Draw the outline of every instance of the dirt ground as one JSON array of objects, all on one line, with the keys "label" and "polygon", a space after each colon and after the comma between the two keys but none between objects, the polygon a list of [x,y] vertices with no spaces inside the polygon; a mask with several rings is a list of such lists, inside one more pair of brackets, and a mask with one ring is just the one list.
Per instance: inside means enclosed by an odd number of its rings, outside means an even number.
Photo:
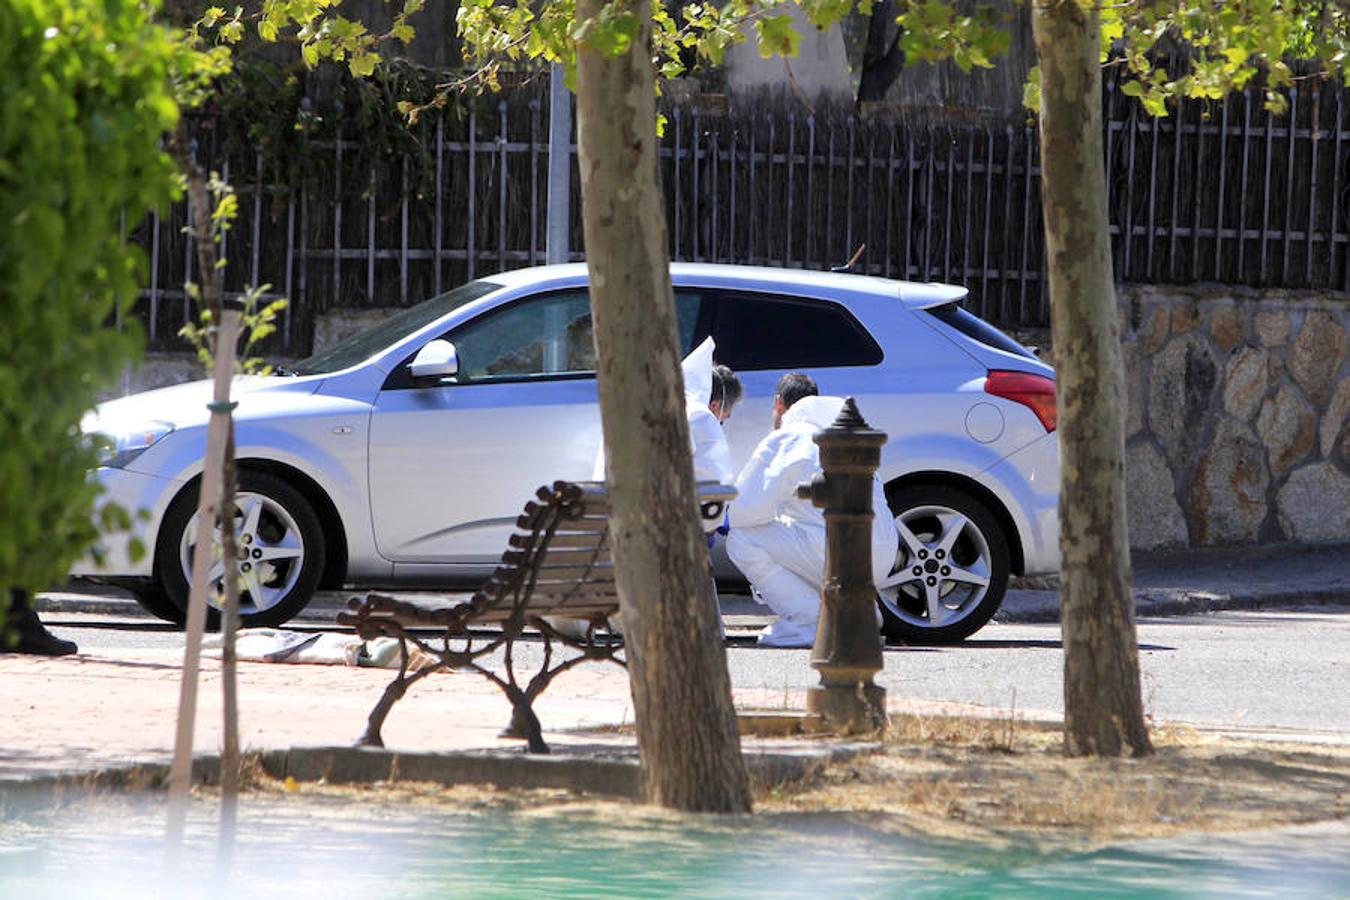
[{"label": "dirt ground", "polygon": [[[1154,728],[1155,755],[1140,759],[1067,759],[1061,753],[1061,731],[1049,726],[1002,720],[894,714],[882,752],[823,767],[800,783],[757,792],[756,811],[760,814],[828,813],[865,817],[870,828],[981,842],[992,846],[1037,845],[1047,849],[1087,849],[1126,840],[1200,832],[1230,832],[1350,819],[1350,747],[1245,740],[1175,727]],[[560,791],[520,791],[414,784],[343,787],[277,782],[260,775],[251,780],[254,791],[273,792],[337,793],[377,802],[448,805],[486,813],[497,810],[588,813],[613,819],[662,813]]]}]

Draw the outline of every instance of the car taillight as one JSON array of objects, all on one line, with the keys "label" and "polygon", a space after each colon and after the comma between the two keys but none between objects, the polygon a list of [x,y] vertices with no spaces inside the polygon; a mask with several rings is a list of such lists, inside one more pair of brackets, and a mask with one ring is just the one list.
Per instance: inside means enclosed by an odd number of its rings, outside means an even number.
[{"label": "car taillight", "polygon": [[1023,404],[1032,410],[1048,433],[1055,431],[1057,424],[1055,381],[1046,376],[1015,371],[1001,370],[989,370],[985,386],[986,393]]}]

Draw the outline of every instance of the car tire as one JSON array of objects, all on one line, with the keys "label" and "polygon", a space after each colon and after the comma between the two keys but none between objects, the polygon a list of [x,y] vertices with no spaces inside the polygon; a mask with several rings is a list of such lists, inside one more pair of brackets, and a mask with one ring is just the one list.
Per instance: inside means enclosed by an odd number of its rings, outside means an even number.
[{"label": "car tire", "polygon": [[883,632],[889,641],[911,644],[942,644],[962,641],[983,627],[997,611],[1005,594],[1010,572],[1010,556],[1007,539],[996,518],[983,503],[962,490],[944,485],[914,485],[887,490],[887,500],[901,534],[901,546],[892,575],[879,586],[879,606],[883,619]]},{"label": "car tire", "polygon": [[167,622],[180,626],[184,625],[185,619],[183,611],[171,599],[159,582],[146,581],[133,587],[127,588],[139,605],[149,613]]},{"label": "car tire", "polygon": [[[238,481],[236,531],[240,553],[240,619],[243,626],[280,626],[298,614],[310,602],[324,568],[325,552],[322,526],[312,504],[297,490],[281,478],[260,471],[240,469]],[[198,484],[183,491],[168,508],[157,544],[155,567],[158,582],[181,615],[185,618],[190,588],[190,568],[195,539]],[[223,580],[217,571],[208,594],[208,628],[219,628],[219,596]]]}]

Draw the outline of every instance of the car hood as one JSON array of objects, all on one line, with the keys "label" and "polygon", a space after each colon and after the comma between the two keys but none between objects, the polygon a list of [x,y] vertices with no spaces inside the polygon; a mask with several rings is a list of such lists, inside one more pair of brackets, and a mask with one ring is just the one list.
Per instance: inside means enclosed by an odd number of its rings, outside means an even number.
[{"label": "car hood", "polygon": [[[139,393],[102,403],[84,417],[81,426],[85,433],[97,432],[114,433],[127,428],[135,428],[149,422],[165,422],[176,429],[204,424],[210,416],[207,407],[213,396],[213,381],[200,380]],[[238,375],[234,378],[231,387],[231,399],[237,403],[236,415],[243,418],[260,409],[272,406],[271,400],[281,394],[313,394],[324,380],[320,377],[302,378],[294,377]]]}]

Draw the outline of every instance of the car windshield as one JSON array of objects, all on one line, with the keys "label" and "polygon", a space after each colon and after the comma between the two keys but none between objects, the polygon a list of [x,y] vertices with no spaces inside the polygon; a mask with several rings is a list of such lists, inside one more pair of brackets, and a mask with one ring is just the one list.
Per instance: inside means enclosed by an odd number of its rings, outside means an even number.
[{"label": "car windshield", "polygon": [[983,320],[967,311],[956,303],[950,303],[926,309],[925,311],[972,339],[986,346],[1029,358],[1036,359],[1035,355],[1025,347]]},{"label": "car windshield", "polygon": [[363,361],[450,312],[499,289],[502,285],[489,281],[479,280],[461,286],[398,313],[375,326],[351,336],[287,369],[297,375],[329,374],[352,366]]}]

